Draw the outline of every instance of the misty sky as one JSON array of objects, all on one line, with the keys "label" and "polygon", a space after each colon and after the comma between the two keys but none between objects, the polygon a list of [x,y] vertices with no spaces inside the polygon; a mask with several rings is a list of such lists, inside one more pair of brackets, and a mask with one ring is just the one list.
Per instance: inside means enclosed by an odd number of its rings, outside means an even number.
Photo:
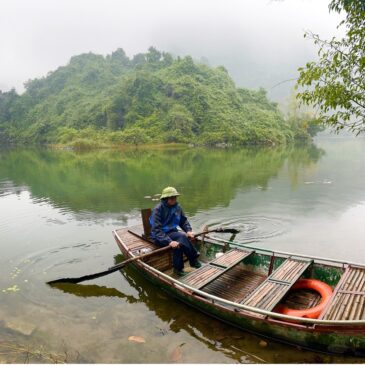
[{"label": "misty sky", "polygon": [[[303,39],[304,30],[310,30],[327,37],[334,35],[340,18],[337,14],[328,12],[328,0],[287,0],[281,1],[259,0],[123,0],[0,0],[0,88],[4,91],[14,86],[19,92],[23,91],[23,81],[43,76],[68,62],[71,56],[89,51],[105,55],[120,47],[124,49],[128,56],[147,51],[149,46],[178,55],[191,55],[196,59],[207,58],[211,66],[224,65],[239,86],[254,88],[262,86],[270,90],[272,86],[282,81],[296,76],[296,68],[315,57],[316,50],[311,41]],[[290,92],[291,83],[271,89],[271,96],[278,100]]]}]

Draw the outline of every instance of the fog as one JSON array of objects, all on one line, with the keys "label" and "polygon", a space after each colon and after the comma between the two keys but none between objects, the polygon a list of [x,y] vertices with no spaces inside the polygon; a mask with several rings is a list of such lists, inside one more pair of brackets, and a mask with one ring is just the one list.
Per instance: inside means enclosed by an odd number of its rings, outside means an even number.
[{"label": "fog", "polygon": [[259,0],[229,0],[223,1],[201,0],[76,0],[0,0],[0,88],[4,91],[14,87],[20,92],[24,90],[23,83],[29,79],[45,76],[48,72],[68,63],[71,56],[89,51],[105,55],[120,47],[124,49],[128,56],[147,51],[150,46],[179,55],[192,55],[194,59],[209,62],[210,66],[224,65],[239,86],[251,88],[266,87],[273,99],[280,100],[289,94],[295,82],[287,82],[273,88],[278,83],[297,76],[297,68],[316,57],[316,49],[312,42],[303,38],[304,30],[310,30],[327,38],[335,34],[340,15],[328,12],[328,0],[287,0],[281,1]]}]

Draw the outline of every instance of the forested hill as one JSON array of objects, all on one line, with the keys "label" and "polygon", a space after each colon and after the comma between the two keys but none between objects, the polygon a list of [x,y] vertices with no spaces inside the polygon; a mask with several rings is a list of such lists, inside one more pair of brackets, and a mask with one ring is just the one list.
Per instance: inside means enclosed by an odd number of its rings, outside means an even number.
[{"label": "forested hill", "polygon": [[174,59],[170,54],[159,51],[151,47],[147,53],[135,55],[131,60],[121,48],[106,57],[91,53],[74,56],[66,66],[61,67],[42,78],[29,81],[25,84],[25,92],[19,95],[13,90],[4,93],[0,91],[0,141],[14,143],[48,143],[79,144],[166,143],[177,142],[212,145],[219,143],[242,144],[257,143],[274,144],[307,138],[308,123],[304,121],[285,121],[276,104],[269,101],[264,90],[254,91],[236,87],[224,67],[212,68],[202,64],[195,63],[191,57],[178,58]]}]

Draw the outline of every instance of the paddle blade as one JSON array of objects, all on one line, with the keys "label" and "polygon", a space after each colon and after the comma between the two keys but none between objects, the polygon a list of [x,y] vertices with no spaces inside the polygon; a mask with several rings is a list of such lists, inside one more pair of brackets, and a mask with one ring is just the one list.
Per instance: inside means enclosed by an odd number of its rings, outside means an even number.
[{"label": "paddle blade", "polygon": [[85,281],[90,280],[104,276],[114,272],[121,269],[122,267],[123,266],[119,266],[117,267],[113,267],[107,270],[97,273],[80,277],[74,278],[64,278],[53,280],[46,283],[49,285],[61,283],[71,283],[76,284]]},{"label": "paddle blade", "polygon": [[221,233],[226,233],[237,234],[241,231],[240,230],[233,228],[219,228],[214,232]]}]

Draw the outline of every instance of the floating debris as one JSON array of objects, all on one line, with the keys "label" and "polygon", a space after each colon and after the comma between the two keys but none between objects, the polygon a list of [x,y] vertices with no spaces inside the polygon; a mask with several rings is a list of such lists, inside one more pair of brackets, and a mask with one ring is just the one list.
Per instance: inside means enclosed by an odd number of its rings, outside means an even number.
[{"label": "floating debris", "polygon": [[144,338],[140,336],[129,336],[128,339],[129,341],[139,343],[144,343],[146,342]]},{"label": "floating debris", "polygon": [[317,181],[307,181],[303,183],[306,184],[322,184],[326,185],[328,184],[332,184],[332,181],[331,180],[323,179],[325,180]]},{"label": "floating debris", "polygon": [[30,336],[34,331],[36,328],[36,326],[31,323],[27,322],[17,319],[12,319],[12,320],[5,323],[5,326],[10,329],[19,333],[26,336]]},{"label": "floating debris", "polygon": [[182,352],[181,347],[185,344],[183,343],[179,345],[170,353],[169,360],[172,362],[177,362],[182,360]]},{"label": "floating debris", "polygon": [[7,292],[16,292],[20,290],[20,289],[17,285],[13,285],[13,286],[6,289]]},{"label": "floating debris", "polygon": [[262,340],[259,342],[259,346],[263,347],[267,347],[268,343],[266,341]]},{"label": "floating debris", "polygon": [[14,279],[16,278],[21,271],[18,267],[13,268],[15,269],[10,273],[11,278]]}]

